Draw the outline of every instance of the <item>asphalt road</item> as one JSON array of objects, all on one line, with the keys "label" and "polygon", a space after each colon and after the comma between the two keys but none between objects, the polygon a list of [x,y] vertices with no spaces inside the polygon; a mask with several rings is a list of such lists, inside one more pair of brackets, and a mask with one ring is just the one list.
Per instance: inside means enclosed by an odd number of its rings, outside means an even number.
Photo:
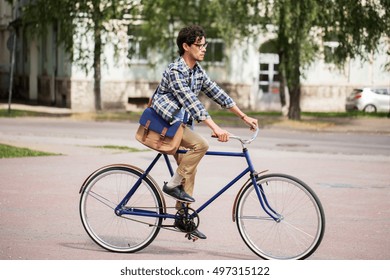
[{"label": "asphalt road", "polygon": [[[68,118],[0,118],[0,143],[59,153],[58,156],[0,159],[0,259],[50,260],[87,259],[155,260],[180,259],[206,260],[258,259],[242,242],[236,227],[231,218],[232,205],[241,181],[201,213],[201,231],[207,235],[208,239],[195,242],[187,241],[182,234],[162,230],[153,243],[143,250],[134,254],[118,254],[105,251],[92,242],[82,227],[78,213],[79,189],[84,180],[91,172],[104,165],[115,163],[127,163],[145,168],[155,154],[150,151],[126,153],[96,147],[110,145],[144,148],[134,139],[136,124],[121,122],[102,122],[84,121]],[[348,125],[318,130],[289,127],[285,125],[268,127],[261,130],[258,138],[249,146],[254,164],[259,171],[286,173],[302,179],[316,192],[323,204],[327,221],[324,241],[310,259],[333,260],[390,260],[390,145],[389,120],[385,119],[380,125],[386,130],[378,130],[373,123],[370,129]],[[200,163],[194,197],[201,203],[225,182],[244,167],[239,158],[231,162],[219,157],[206,157]],[[233,140],[224,144],[210,138],[210,150],[239,151],[239,144]],[[157,183],[167,179],[163,169],[159,169],[154,175]],[[234,134],[249,135],[249,131],[237,128],[229,128]],[[199,131],[208,138],[209,131],[204,127],[199,127]],[[167,204],[174,202],[167,197]]]}]

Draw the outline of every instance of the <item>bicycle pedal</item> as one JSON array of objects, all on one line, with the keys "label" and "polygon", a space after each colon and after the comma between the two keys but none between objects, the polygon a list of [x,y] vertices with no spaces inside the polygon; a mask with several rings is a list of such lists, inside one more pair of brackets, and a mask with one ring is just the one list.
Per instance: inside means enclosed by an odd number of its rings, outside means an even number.
[{"label": "bicycle pedal", "polygon": [[194,242],[198,240],[199,238],[195,236],[190,233],[187,233],[185,236],[185,238],[189,239],[187,240],[192,240]]}]

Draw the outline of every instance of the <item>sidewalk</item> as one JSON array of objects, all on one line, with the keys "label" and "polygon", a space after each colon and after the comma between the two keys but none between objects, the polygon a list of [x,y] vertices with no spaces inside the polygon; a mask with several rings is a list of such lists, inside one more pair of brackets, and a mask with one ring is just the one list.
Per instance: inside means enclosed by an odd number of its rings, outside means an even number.
[{"label": "sidewalk", "polygon": [[390,134],[390,118],[359,117],[357,118],[321,118],[303,119],[302,121],[298,121],[284,120],[280,122],[276,123],[271,126],[274,128],[311,131],[318,132],[329,132],[352,133],[361,133],[384,134]]},{"label": "sidewalk", "polygon": [[[390,118],[361,117],[355,118],[324,118],[306,117],[302,118],[302,121],[295,121],[284,119],[277,117],[264,116],[259,118],[260,127],[264,123],[266,128],[283,129],[319,132],[333,132],[356,133],[390,134]],[[35,112],[44,114],[48,116],[58,117],[60,116],[67,117],[72,115],[71,109],[45,106],[41,106],[18,104],[11,104],[11,110],[19,110]],[[8,110],[8,104],[0,103],[0,109]],[[262,122],[262,118],[267,119],[273,118],[270,122],[266,120]]]},{"label": "sidewalk", "polygon": [[[46,106],[31,105],[19,104],[11,104],[11,110],[19,110],[28,111],[47,114],[57,116],[61,115],[68,116],[66,115],[71,115],[72,113],[71,109],[67,108],[61,108]],[[8,103],[0,103],[0,109],[7,110],[9,106]]]},{"label": "sidewalk", "polygon": [[[80,188],[89,174],[101,167],[117,163],[128,164],[145,169],[155,156],[154,152],[144,151],[133,153],[100,148],[105,145],[144,148],[133,138],[137,123],[128,121],[89,121],[67,117],[44,117],[0,118],[0,142],[41,151],[53,152],[62,155],[40,157],[6,158],[0,160],[0,259],[13,260],[143,260],[258,260],[256,256],[246,247],[237,231],[237,225],[232,222],[232,209],[238,192],[247,178],[242,178],[233,189],[226,191],[221,198],[201,214],[201,230],[209,237],[205,240],[190,243],[182,234],[162,229],[156,239],[146,248],[134,254],[109,253],[96,245],[84,230],[79,213]],[[326,120],[306,119],[301,123],[275,118],[275,121],[266,126],[259,140],[251,145],[252,163],[260,171],[267,170],[271,173],[286,173],[301,179],[311,187],[320,198],[326,213],[326,230],[323,242],[310,259],[317,260],[390,260],[390,240],[388,236],[390,225],[390,213],[387,209],[390,198],[389,185],[389,168],[390,164],[389,143],[390,134],[373,134],[379,131],[389,131],[389,119]],[[232,164],[222,157],[208,157],[199,164],[194,208],[197,208],[244,168],[246,159],[238,159]],[[169,178],[163,162],[159,162],[151,175],[160,186]],[[212,150],[218,150],[226,145],[226,151],[237,151],[237,142],[220,143],[216,141],[210,141]],[[198,128],[204,136],[210,136],[209,129],[203,125]],[[168,207],[174,207],[174,200],[166,197]],[[369,128],[374,133],[353,133]],[[240,132],[245,128],[232,127],[231,132]],[[259,122],[266,124],[265,118]]]}]

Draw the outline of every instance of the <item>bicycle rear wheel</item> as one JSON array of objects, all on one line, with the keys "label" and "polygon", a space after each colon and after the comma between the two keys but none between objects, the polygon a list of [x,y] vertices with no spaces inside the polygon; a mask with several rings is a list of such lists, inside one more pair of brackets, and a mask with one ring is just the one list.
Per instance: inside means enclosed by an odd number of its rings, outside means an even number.
[{"label": "bicycle rear wheel", "polygon": [[276,221],[268,215],[262,207],[253,184],[249,184],[239,195],[235,211],[235,215],[239,232],[246,245],[257,255],[264,259],[304,259],[311,255],[318,247],[323,237],[325,226],[325,219],[323,209],[319,200],[313,191],[303,182],[291,176],[282,174],[270,174],[257,178],[257,184],[261,193],[268,203],[268,208],[273,210],[280,215],[280,220]]},{"label": "bicycle rear wheel", "polygon": [[[90,237],[100,246],[110,251],[131,253],[138,251],[146,247],[154,240],[158,233],[162,222],[162,218],[139,216],[125,215],[117,216],[114,210],[122,200],[142,174],[140,171],[130,166],[114,165],[99,170],[88,179],[81,195],[79,207],[81,220],[84,227]],[[146,177],[126,205],[126,208],[135,208],[162,214],[163,209],[161,198],[153,183]]]}]

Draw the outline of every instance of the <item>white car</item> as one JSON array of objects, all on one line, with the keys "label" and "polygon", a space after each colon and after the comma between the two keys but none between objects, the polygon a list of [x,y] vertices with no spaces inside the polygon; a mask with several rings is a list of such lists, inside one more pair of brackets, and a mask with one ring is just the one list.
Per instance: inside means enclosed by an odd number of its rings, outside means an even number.
[{"label": "white car", "polygon": [[356,110],[363,111],[368,113],[383,112],[390,112],[390,88],[362,88],[358,89],[354,89],[350,95],[346,99],[346,103],[345,107],[347,111],[352,111]]}]

